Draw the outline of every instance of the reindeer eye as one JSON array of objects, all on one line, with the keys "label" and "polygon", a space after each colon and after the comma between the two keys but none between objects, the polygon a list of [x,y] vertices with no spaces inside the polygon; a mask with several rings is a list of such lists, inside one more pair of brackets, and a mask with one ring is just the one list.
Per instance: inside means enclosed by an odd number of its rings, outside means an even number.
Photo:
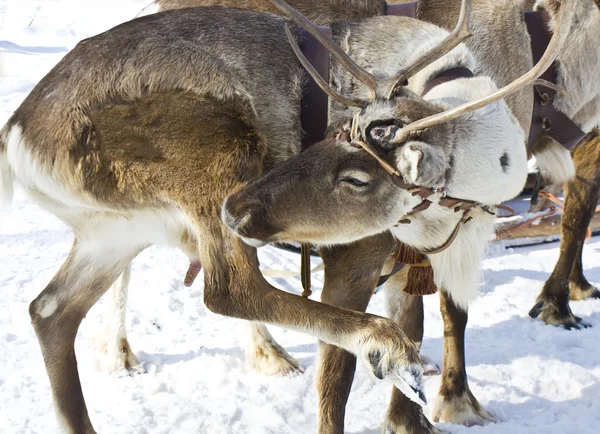
[{"label": "reindeer eye", "polygon": [[369,184],[368,183],[355,178],[348,178],[350,177],[341,179],[341,181],[349,184],[355,187],[362,188],[367,186]]}]

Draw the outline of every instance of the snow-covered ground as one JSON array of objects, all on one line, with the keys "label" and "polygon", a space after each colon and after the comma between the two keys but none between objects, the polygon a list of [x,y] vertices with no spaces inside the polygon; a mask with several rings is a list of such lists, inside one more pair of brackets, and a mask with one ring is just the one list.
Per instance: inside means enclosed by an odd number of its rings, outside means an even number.
[{"label": "snow-covered ground", "polygon": [[[149,373],[132,377],[111,377],[97,369],[101,357],[98,342],[106,312],[106,300],[94,307],[82,324],[76,346],[83,387],[92,420],[100,433],[198,433],[291,434],[316,432],[316,392],[314,386],[316,355],[315,339],[293,332],[273,328],[274,337],[307,368],[305,374],[292,377],[265,377],[244,368],[243,349],[247,340],[245,323],[213,314],[203,306],[201,277],[190,289],[181,284],[188,264],[182,253],[164,248],[150,248],[134,261],[127,325],[132,346],[145,365]],[[575,302],[572,309],[596,327],[580,331],[564,331],[529,319],[527,312],[558,258],[558,243],[507,251],[495,245],[484,262],[484,281],[479,299],[472,303],[467,334],[467,360],[471,388],[480,401],[498,417],[498,423],[481,427],[444,426],[453,433],[600,433],[600,301]],[[28,303],[46,286],[68,252],[72,238],[70,230],[17,192],[12,208],[0,212],[0,433],[47,433],[56,430],[50,390],[39,348],[28,316]],[[77,41],[135,16],[149,0],[77,1],[0,0],[0,121],[2,125],[34,85]],[[388,386],[373,380],[360,365],[347,409],[346,428],[348,433],[379,434],[390,391]],[[442,355],[442,327],[436,295],[427,298],[424,352],[440,363]],[[262,267],[295,270],[299,256],[271,248],[259,249]],[[589,280],[600,285],[600,240],[595,238],[585,245],[584,264]],[[301,286],[297,278],[275,280],[281,288],[298,293]],[[426,392],[431,403],[439,384],[439,377],[426,377]],[[384,314],[382,294],[375,295],[368,311]],[[322,285],[322,272],[314,280],[315,287]]]}]

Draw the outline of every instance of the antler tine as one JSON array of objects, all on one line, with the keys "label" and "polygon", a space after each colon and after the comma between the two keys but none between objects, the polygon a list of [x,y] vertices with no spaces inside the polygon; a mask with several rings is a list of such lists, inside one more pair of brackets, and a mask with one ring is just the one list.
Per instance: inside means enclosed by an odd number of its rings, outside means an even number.
[{"label": "antler tine", "polygon": [[318,28],[314,24],[298,11],[286,3],[282,0],[270,0],[282,13],[297,24],[301,26],[306,30],[314,37],[356,78],[365,84],[371,91],[371,98],[374,99],[377,95],[377,82],[378,80],[376,76],[368,72],[354,62],[354,60],[330,39],[324,36]]},{"label": "antler tine", "polygon": [[470,27],[472,4],[472,0],[462,0],[460,14],[457,24],[452,32],[439,44],[429,50],[408,66],[392,77],[388,79],[392,84],[389,88],[388,99],[390,98],[397,87],[435,61],[451,51],[462,42],[472,36]]},{"label": "antler tine", "polygon": [[557,17],[558,21],[550,42],[543,56],[533,68],[514,81],[488,96],[478,100],[464,104],[438,114],[427,117],[406,126],[399,131],[391,142],[396,144],[404,142],[412,135],[417,132],[442,123],[448,122],[457,118],[466,113],[471,112],[503,98],[527,85],[538,82],[538,77],[546,71],[551,65],[562,48],[571,26],[572,22],[572,14],[576,0],[562,0],[561,7]]},{"label": "antler tine", "polygon": [[327,95],[345,106],[354,106],[362,108],[367,106],[369,102],[358,99],[344,97],[328,85],[304,55],[297,43],[291,31],[289,23],[286,23],[285,28],[286,33],[291,46],[294,52],[305,69],[313,78],[317,84]]}]

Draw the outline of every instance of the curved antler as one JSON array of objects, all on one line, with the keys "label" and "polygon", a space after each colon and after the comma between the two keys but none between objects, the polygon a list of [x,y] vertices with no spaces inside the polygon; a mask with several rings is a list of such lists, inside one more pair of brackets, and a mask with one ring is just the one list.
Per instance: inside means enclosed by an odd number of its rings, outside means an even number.
[{"label": "curved antler", "polygon": [[472,6],[472,0],[462,0],[460,14],[457,24],[452,32],[439,44],[429,50],[408,66],[404,68],[397,74],[385,80],[390,82],[387,98],[391,97],[398,86],[402,86],[408,79],[416,74],[435,61],[451,51],[465,40],[472,36],[470,26],[470,22]]},{"label": "curved antler", "polygon": [[305,69],[313,78],[319,87],[331,98],[346,106],[354,106],[362,108],[366,107],[370,102],[359,99],[346,97],[340,94],[327,83],[304,55],[295,40],[291,31],[289,23],[286,23],[285,28],[286,34],[293,50],[302,65]]},{"label": "curved antler", "polygon": [[[319,28],[298,11],[286,3],[282,0],[270,0],[284,15],[302,27],[314,37],[356,78],[365,84],[371,91],[371,99],[375,99],[377,95],[377,86],[378,78],[361,67],[340,47],[331,40],[323,35]],[[295,41],[290,41],[297,55],[299,49]],[[319,84],[319,81],[307,67],[307,70]],[[303,61],[301,57],[300,61]]]},{"label": "curved antler", "polygon": [[[422,119],[410,124],[399,130],[395,137],[389,143],[398,144],[404,142],[412,135],[417,132],[439,124],[451,121],[463,115],[488,105],[505,97],[527,85],[538,83],[539,78],[552,64],[562,48],[566,38],[571,28],[574,5],[577,0],[562,0],[560,10],[557,16],[558,23],[557,24],[550,42],[543,56],[533,68],[514,81],[488,96],[481,99],[460,105],[452,109]],[[547,82],[543,82],[543,86],[548,86]]]}]

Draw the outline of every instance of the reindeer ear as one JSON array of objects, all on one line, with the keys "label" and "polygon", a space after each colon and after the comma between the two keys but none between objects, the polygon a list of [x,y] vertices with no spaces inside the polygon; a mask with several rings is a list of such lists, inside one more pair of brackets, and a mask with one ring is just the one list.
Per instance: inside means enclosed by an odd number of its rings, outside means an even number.
[{"label": "reindeer ear", "polygon": [[390,143],[400,129],[400,127],[393,125],[379,125],[371,128],[368,133],[369,137],[369,141],[381,148],[387,150],[392,150],[395,146]]},{"label": "reindeer ear", "polygon": [[448,164],[446,155],[440,148],[424,142],[412,141],[407,143],[396,151],[396,156],[397,166],[405,181],[409,183],[432,188],[442,187],[445,183],[445,175]]}]

